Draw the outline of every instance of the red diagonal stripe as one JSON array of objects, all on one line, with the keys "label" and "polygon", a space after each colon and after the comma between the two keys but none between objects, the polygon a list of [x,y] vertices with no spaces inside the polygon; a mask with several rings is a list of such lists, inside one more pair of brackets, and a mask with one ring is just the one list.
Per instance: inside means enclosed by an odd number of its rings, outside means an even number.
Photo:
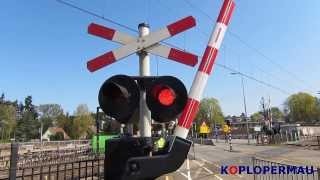
[{"label": "red diagonal stripe", "polygon": [[185,30],[190,28],[196,25],[196,21],[195,21],[194,17],[190,16],[187,17],[182,19],[178,21],[167,26],[168,30],[171,35],[172,36],[183,31],[185,31]]},{"label": "red diagonal stripe", "polygon": [[179,119],[178,124],[178,125],[187,129],[189,129],[191,127],[193,119],[195,118],[196,114],[197,113],[199,108],[200,102],[197,101],[193,99],[188,99],[188,101]]},{"label": "red diagonal stripe", "polygon": [[171,48],[169,54],[168,59],[169,59],[185,64],[190,66],[194,66],[196,65],[198,61],[198,57],[196,55],[186,52],[173,48]]},{"label": "red diagonal stripe", "polygon": [[226,25],[228,25],[232,14],[235,7],[235,4],[233,0],[225,0],[223,4],[222,8],[218,17],[217,22],[220,22]]},{"label": "red diagonal stripe", "polygon": [[108,40],[112,40],[113,36],[114,36],[115,30],[109,28],[93,23],[91,23],[88,27],[88,33],[94,35]]},{"label": "red diagonal stripe", "polygon": [[204,72],[208,74],[210,74],[212,70],[213,65],[215,61],[216,57],[218,53],[218,50],[215,48],[208,46],[207,47],[205,51],[204,56],[203,55],[202,60],[198,69],[198,71]]},{"label": "red diagonal stripe", "polygon": [[87,69],[91,72],[93,72],[101,68],[113,63],[114,61],[115,63],[115,57],[112,51],[109,52],[104,54],[98,57],[97,57],[94,59],[87,62]]}]

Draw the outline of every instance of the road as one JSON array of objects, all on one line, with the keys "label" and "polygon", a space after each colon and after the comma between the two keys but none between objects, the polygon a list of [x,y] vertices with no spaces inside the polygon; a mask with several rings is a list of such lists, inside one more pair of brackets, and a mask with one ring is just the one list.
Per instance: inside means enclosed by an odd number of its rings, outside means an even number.
[{"label": "road", "polygon": [[[199,179],[203,180],[210,179],[224,180],[247,179],[253,179],[252,175],[221,175],[220,170],[221,165],[248,165],[252,166],[252,156],[281,163],[304,165],[312,165],[320,167],[320,151],[308,150],[299,147],[283,145],[263,146],[258,146],[253,143],[248,145],[246,140],[233,140],[233,151],[229,152],[229,144],[225,144],[221,139],[218,143],[215,142],[215,146],[203,145],[196,144],[189,152],[189,160],[186,161],[178,171],[161,177],[159,180],[168,180]],[[193,158],[195,153],[195,159]]]}]

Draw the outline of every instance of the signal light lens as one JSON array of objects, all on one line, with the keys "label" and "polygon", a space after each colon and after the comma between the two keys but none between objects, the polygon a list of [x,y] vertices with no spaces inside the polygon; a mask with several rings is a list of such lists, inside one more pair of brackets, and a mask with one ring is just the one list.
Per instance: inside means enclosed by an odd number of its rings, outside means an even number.
[{"label": "signal light lens", "polygon": [[128,76],[124,75],[115,75],[110,78],[104,82],[100,89],[98,98],[100,107],[105,113],[107,115],[114,118],[121,123],[127,123],[135,111],[140,98],[139,88],[134,79]]},{"label": "signal light lens", "polygon": [[178,79],[172,76],[160,76],[153,80],[147,87],[146,99],[147,105],[151,112],[151,115],[154,120],[158,122],[169,122],[175,118],[181,113],[187,102],[187,91],[185,87],[182,82]]},{"label": "signal light lens", "polygon": [[176,96],[174,92],[171,88],[165,87],[163,88],[159,91],[159,92],[157,97],[160,103],[165,106],[169,106],[173,104],[175,100]]}]

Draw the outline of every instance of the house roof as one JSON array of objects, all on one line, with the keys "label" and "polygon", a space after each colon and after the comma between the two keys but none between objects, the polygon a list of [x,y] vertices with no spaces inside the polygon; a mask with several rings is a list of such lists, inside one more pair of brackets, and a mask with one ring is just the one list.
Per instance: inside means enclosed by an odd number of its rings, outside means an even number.
[{"label": "house roof", "polygon": [[47,131],[50,131],[52,133],[50,134],[55,134],[59,132],[63,133],[64,135],[64,139],[70,139],[70,138],[64,130],[63,128],[55,127],[49,127]]}]

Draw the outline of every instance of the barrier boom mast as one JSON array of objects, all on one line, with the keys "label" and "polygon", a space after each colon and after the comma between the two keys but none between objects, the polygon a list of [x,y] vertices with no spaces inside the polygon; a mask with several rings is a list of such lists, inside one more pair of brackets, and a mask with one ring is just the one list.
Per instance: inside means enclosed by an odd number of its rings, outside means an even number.
[{"label": "barrier boom mast", "polygon": [[225,0],[221,9],[213,32],[212,33],[206,48],[199,67],[195,77],[192,84],[188,97],[188,101],[179,119],[177,127],[175,129],[175,135],[185,139],[187,136],[193,120],[197,113],[199,108],[201,97],[206,86],[209,76],[210,75],[221,44],[223,39],[233,12],[234,8],[235,8],[235,4],[233,0]]}]

